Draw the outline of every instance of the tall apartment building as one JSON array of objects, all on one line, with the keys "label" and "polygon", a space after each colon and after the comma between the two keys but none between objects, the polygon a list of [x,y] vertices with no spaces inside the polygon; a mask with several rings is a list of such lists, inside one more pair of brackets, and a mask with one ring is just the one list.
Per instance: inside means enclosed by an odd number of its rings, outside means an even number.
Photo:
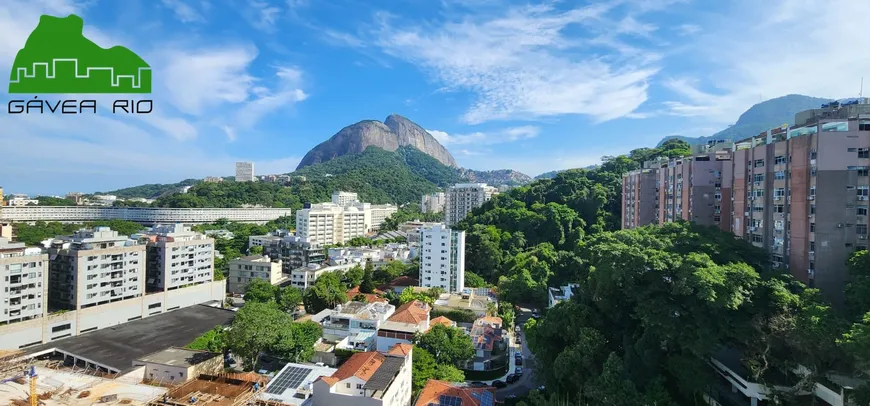
[{"label": "tall apartment building", "polygon": [[466,183],[453,185],[445,193],[446,198],[444,211],[445,215],[445,223],[449,226],[454,225],[461,221],[473,210],[481,206],[493,196],[498,193],[497,188],[488,185],[484,183]]},{"label": "tall apartment building", "polygon": [[451,229],[444,225],[439,224],[434,226],[422,227],[420,231],[421,238],[420,257],[420,287],[440,287],[449,293],[461,292],[464,288],[465,256],[465,232]]},{"label": "tall apartment building", "polygon": [[438,192],[433,194],[423,195],[421,201],[421,213],[439,213],[444,211],[445,204],[446,200],[446,196],[444,192]]},{"label": "tall apartment building", "polygon": [[794,127],[774,129],[738,143],[734,155],[734,200],[732,233],[772,252],[774,264],[784,266],[798,279],[821,290],[825,298],[836,305],[842,303],[842,289],[849,278],[844,263],[855,250],[868,248],[868,197],[870,185],[870,103],[841,105],[834,103],[824,107],[797,113]]},{"label": "tall apartment building", "polygon": [[355,203],[359,202],[358,194],[353,192],[335,191],[332,195],[332,203],[340,206],[345,207]]},{"label": "tall apartment building", "polygon": [[85,229],[75,232],[72,236],[64,237],[54,241],[48,251],[50,261],[49,268],[49,305],[54,308],[76,310],[141,296],[145,294],[145,279],[146,247],[138,242],[107,227],[97,227],[92,230]]},{"label": "tall apartment building", "polygon": [[14,323],[42,317],[47,306],[48,292],[48,255],[43,254],[40,248],[28,248],[22,243],[12,243],[7,239],[0,236],[0,290],[3,296],[3,300],[0,304],[0,325]]},{"label": "tall apartment building", "polygon": [[341,243],[358,236],[363,236],[370,232],[377,231],[388,217],[399,209],[393,205],[375,205],[356,201],[345,206],[332,203],[324,203],[309,205],[296,213],[296,236],[311,242],[326,245]]},{"label": "tall apartment building", "polygon": [[213,281],[214,240],[202,234],[192,231],[188,226],[181,224],[155,225],[152,230],[153,234],[149,236],[147,270],[147,286],[149,291],[165,291]]},{"label": "tall apartment building", "polygon": [[238,182],[252,182],[255,180],[254,169],[254,163],[250,162],[236,162],[235,171],[235,180]]},{"label": "tall apartment building", "polygon": [[261,279],[267,281],[273,285],[279,283],[283,278],[281,261],[272,262],[269,256],[255,255],[240,258],[230,261],[227,279],[228,292],[233,293],[244,293],[249,283],[256,279]]},{"label": "tall apartment building", "polygon": [[658,172],[659,206],[658,218],[660,224],[679,220],[690,221],[704,225],[716,226],[725,231],[729,230],[731,207],[731,152],[726,150],[702,154],[673,160],[661,165]]},{"label": "tall apartment building", "polygon": [[623,177],[622,188],[622,229],[630,229],[659,223],[659,168],[646,168],[628,173]]}]

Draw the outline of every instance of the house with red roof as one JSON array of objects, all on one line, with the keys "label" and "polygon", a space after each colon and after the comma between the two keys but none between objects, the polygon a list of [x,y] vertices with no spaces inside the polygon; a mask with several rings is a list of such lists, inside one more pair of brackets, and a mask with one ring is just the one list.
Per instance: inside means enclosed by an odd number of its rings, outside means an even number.
[{"label": "house with red roof", "polygon": [[414,406],[492,406],[496,404],[495,397],[495,388],[491,387],[461,387],[449,382],[434,380],[429,380],[419,394]]},{"label": "house with red roof", "polygon": [[397,344],[385,353],[375,352],[361,352],[353,355],[330,376],[321,377],[313,383],[313,406],[408,406],[412,400],[411,366],[413,347],[407,344]]},{"label": "house with red roof", "polygon": [[401,343],[406,344],[411,344],[416,333],[421,333],[429,330],[431,308],[427,303],[417,300],[415,300],[402,305],[383,323],[379,327],[376,340],[376,347],[378,351],[384,352],[396,345]]}]

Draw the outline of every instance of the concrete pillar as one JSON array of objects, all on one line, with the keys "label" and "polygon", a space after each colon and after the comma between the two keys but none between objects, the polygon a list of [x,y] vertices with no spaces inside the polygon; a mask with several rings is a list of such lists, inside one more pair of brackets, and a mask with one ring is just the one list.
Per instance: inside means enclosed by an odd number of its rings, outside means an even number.
[{"label": "concrete pillar", "polygon": [[751,400],[751,406],[758,406],[758,398],[752,397]]}]

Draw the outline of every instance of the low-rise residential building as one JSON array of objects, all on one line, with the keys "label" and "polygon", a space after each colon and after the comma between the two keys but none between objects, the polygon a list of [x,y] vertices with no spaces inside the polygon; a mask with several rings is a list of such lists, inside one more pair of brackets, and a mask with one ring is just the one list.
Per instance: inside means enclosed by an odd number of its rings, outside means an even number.
[{"label": "low-rise residential building", "polygon": [[271,285],[277,285],[285,279],[282,272],[282,265],[280,260],[274,262],[267,256],[257,255],[238,258],[229,262],[229,269],[227,277],[228,289],[230,293],[243,293],[250,282],[256,279],[260,279],[268,281]]},{"label": "low-rise residential building", "polygon": [[455,230],[440,224],[429,227],[423,227],[420,232],[422,240],[419,254],[420,258],[420,286],[429,288],[434,287],[440,287],[449,293],[461,292],[464,288],[465,258],[465,231]]},{"label": "low-rise residential building", "polygon": [[434,303],[434,309],[444,311],[456,310],[461,311],[469,311],[480,317],[486,316],[489,303],[497,304],[497,300],[490,295],[480,295],[475,293],[473,289],[464,289],[461,293],[453,294],[442,294]]},{"label": "low-rise residential building", "polygon": [[202,234],[192,231],[189,226],[181,224],[159,225],[153,227],[148,249],[147,283],[149,291],[162,291],[176,289],[181,287],[206,283],[213,281],[214,240]]},{"label": "low-rise residential building", "polygon": [[0,237],[2,237],[10,240],[14,238],[13,228],[11,223],[3,221],[0,221]]},{"label": "low-rise residential building", "polygon": [[320,324],[323,328],[323,336],[334,341],[347,337],[354,336],[360,333],[376,333],[379,327],[395,312],[396,308],[388,303],[369,303],[350,301],[344,304],[336,306],[335,309],[326,309],[312,316],[311,320]]},{"label": "low-rise residential building", "polygon": [[0,304],[0,324],[10,324],[39,318],[43,317],[47,305],[48,293],[48,255],[42,253],[41,248],[28,248],[22,243],[12,243],[6,238],[0,236],[0,292],[3,292],[3,300]]},{"label": "low-rise residential building", "polygon": [[491,387],[476,387],[458,386],[454,383],[430,379],[421,391],[413,405],[418,406],[495,406],[495,388]]},{"label": "low-rise residential building", "polygon": [[329,248],[327,253],[328,259],[328,264],[333,265],[358,264],[362,266],[371,261],[376,268],[391,261],[397,260],[402,262],[406,262],[413,258],[417,251],[408,245],[399,243],[390,243],[380,247],[343,247]]},{"label": "low-rise residential building", "polygon": [[137,359],[133,362],[133,366],[145,366],[144,379],[148,382],[160,385],[165,384],[169,385],[182,383],[195,378],[202,374],[216,374],[223,371],[223,359],[221,354],[175,347],[170,348],[153,353]]},{"label": "low-rise residential building", "polygon": [[313,392],[313,382],[322,377],[328,377],[335,373],[337,369],[324,366],[306,364],[288,363],[271,379],[259,396],[259,399],[265,402],[277,402],[282,405],[296,406],[307,405],[311,404]]},{"label": "low-rise residential building", "polygon": [[446,327],[457,327],[457,323],[444,316],[440,316],[430,320],[430,329],[437,325],[442,325]]},{"label": "low-rise residential building", "polygon": [[579,284],[569,284],[558,288],[552,287],[548,289],[548,307],[552,307],[559,303],[559,302],[569,300],[573,297],[575,289],[579,289]]},{"label": "low-rise residential building", "polygon": [[475,350],[475,356],[468,363],[469,369],[478,370],[478,371],[491,369],[491,361],[493,356],[499,352],[504,353],[506,346],[502,328],[502,319],[498,317],[482,317],[475,320],[469,333]]},{"label": "low-rise residential building", "polygon": [[302,289],[306,289],[314,285],[317,279],[322,275],[329,272],[345,272],[357,264],[351,264],[331,266],[325,266],[313,263],[306,266],[294,269],[290,272],[290,285]]},{"label": "low-rise residential building", "polygon": [[52,241],[51,246],[48,251],[50,261],[49,268],[49,305],[61,309],[75,310],[141,296],[145,294],[146,247],[108,227],[97,227],[92,230],[83,229],[75,232],[72,236],[61,237]]},{"label": "low-rise residential building", "polygon": [[430,327],[430,314],[431,308],[427,303],[415,300],[400,306],[380,327],[377,332],[377,351],[381,352],[385,352],[392,348],[397,344],[412,344],[416,333],[422,333],[428,331]]},{"label": "low-rise residential building", "polygon": [[383,291],[391,290],[397,294],[401,294],[406,288],[419,286],[419,280],[408,276],[401,276],[394,279],[388,284],[382,285],[379,289]]},{"label": "low-rise residential building", "polygon": [[399,344],[386,353],[374,352],[361,352],[353,355],[329,377],[321,377],[313,383],[314,394],[312,398],[314,406],[410,406],[412,393],[411,367],[412,359],[412,346],[404,344]]}]

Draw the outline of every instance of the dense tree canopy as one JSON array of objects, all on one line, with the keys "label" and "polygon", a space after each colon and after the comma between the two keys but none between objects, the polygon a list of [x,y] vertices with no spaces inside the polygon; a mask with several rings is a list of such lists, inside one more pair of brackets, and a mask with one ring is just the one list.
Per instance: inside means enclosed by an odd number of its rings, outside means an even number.
[{"label": "dense tree canopy", "polygon": [[347,293],[348,287],[342,281],[341,271],[334,272],[327,272],[317,278],[313,286],[305,290],[303,297],[303,301],[307,312],[314,314],[328,308],[332,308],[336,305],[344,303],[347,299]]},{"label": "dense tree canopy", "polygon": [[473,357],[475,352],[470,336],[457,327],[449,327],[439,324],[434,326],[424,334],[420,334],[416,339],[416,346],[425,350],[433,355],[437,363],[447,365],[460,366]]},{"label": "dense tree canopy", "polygon": [[261,353],[268,352],[292,362],[308,361],[314,352],[313,346],[322,334],[320,325],[311,321],[301,322],[294,322],[291,316],[281,310],[273,300],[265,303],[253,302],[246,303],[237,313],[232,325],[224,334],[224,339],[227,347],[235,354],[242,357],[245,366],[249,369],[254,369]]},{"label": "dense tree canopy", "polygon": [[381,226],[380,230],[385,231],[397,230],[399,225],[405,222],[410,221],[439,222],[444,220],[444,213],[422,213],[419,203],[408,203],[400,208],[397,212],[388,217]]},{"label": "dense tree canopy", "polygon": [[415,394],[421,390],[429,379],[433,379],[454,382],[462,382],[465,378],[463,372],[452,365],[437,363],[432,354],[419,346],[415,346],[412,353],[412,388]]}]

